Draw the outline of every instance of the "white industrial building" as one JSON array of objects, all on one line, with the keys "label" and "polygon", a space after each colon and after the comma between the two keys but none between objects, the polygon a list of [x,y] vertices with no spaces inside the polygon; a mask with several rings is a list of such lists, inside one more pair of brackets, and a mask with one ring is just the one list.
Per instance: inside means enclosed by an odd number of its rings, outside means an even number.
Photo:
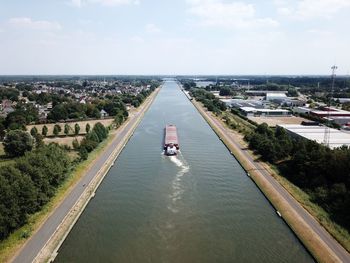
[{"label": "white industrial building", "polygon": [[287,100],[287,95],[284,93],[267,93],[264,100],[269,101],[281,104],[282,103],[286,100]]},{"label": "white industrial building", "polygon": [[350,98],[333,98],[337,101],[338,99],[340,103],[349,103],[350,102]]},{"label": "white industrial building", "polygon": [[226,104],[226,106],[234,108],[248,107],[257,108],[264,108],[266,103],[265,101],[257,100],[253,100],[235,99],[219,99]]},{"label": "white industrial building", "polygon": [[295,113],[299,113],[308,114],[313,110],[314,110],[314,109],[307,107],[293,107],[292,111]]},{"label": "white industrial building", "polygon": [[339,116],[341,117],[333,116],[335,117],[329,117],[331,118],[325,117],[323,118],[329,121],[337,124],[341,126],[346,125],[348,125],[350,122],[350,117],[343,117]]},{"label": "white industrial building", "polygon": [[283,109],[269,109],[263,108],[245,107],[239,107],[240,111],[246,116],[264,116],[268,117],[279,116],[290,116],[291,114],[291,112],[287,110]]},{"label": "white industrial building", "polygon": [[[324,144],[324,138],[326,127],[324,126],[308,126],[289,124],[281,124],[277,125],[287,130],[293,136],[299,136],[311,140],[316,141],[317,143]],[[350,133],[343,132],[339,130],[335,129],[329,128],[329,146],[331,149],[340,147],[344,145],[346,146],[350,146]]]},{"label": "white industrial building", "polygon": [[268,94],[274,94],[272,93],[279,94],[286,94],[289,92],[287,91],[280,91],[264,90],[249,90],[245,92],[246,94],[254,96],[266,96]]}]

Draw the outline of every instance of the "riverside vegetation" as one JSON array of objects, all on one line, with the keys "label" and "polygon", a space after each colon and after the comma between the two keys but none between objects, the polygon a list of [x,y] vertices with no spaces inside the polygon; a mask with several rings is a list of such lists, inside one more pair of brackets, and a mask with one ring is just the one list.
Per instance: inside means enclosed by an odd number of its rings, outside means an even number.
[{"label": "riverside vegetation", "polygon": [[235,129],[244,134],[244,139],[248,144],[250,149],[260,156],[262,160],[269,163],[277,173],[305,192],[303,193],[299,190],[292,193],[299,195],[298,197],[302,199],[303,203],[311,203],[311,209],[315,215],[336,238],[349,250],[350,246],[349,234],[350,228],[350,149],[344,146],[333,150],[318,143],[301,138],[293,138],[282,127],[271,128],[265,123],[258,125],[233,109],[229,112],[214,95],[204,89],[193,88],[189,89],[193,97],[200,102],[210,111],[214,113],[225,121],[228,127]]},{"label": "riverside vegetation", "polygon": [[[98,144],[107,138],[108,130],[100,123],[96,123],[92,130],[86,135],[81,144],[76,145],[76,149],[79,153],[79,157],[74,159],[69,156],[68,150],[63,147],[53,143],[46,145],[37,142],[35,149],[31,151],[31,143],[28,139],[30,135],[27,132],[16,130],[11,133],[18,133],[16,137],[12,136],[15,141],[4,142],[6,154],[23,154],[23,156],[17,158],[13,164],[3,166],[0,171],[0,240],[5,239],[13,231],[27,222],[28,216],[40,210],[50,199],[55,193],[55,191],[79,162],[86,159],[89,152],[96,148]],[[18,145],[19,151],[8,151],[7,144]],[[23,233],[23,237],[27,237],[27,233]],[[25,145],[29,147],[25,148],[19,145]]]},{"label": "riverside vegetation", "polygon": [[[106,140],[110,129],[118,127],[126,121],[128,114],[125,103],[132,103],[136,108],[156,89],[152,86],[149,90],[141,92],[137,97],[122,95],[122,100],[119,96],[110,97],[104,100],[100,99],[99,102],[114,119],[113,125],[106,127],[98,121],[92,128],[88,123],[85,128],[86,134],[80,143],[74,138],[73,143],[73,148],[52,143],[45,145],[43,139],[47,134],[47,127],[43,126],[42,132],[33,127],[28,133],[24,126],[37,118],[37,111],[31,107],[27,109],[27,105],[19,104],[16,110],[0,122],[3,126],[3,148],[5,155],[0,158],[10,161],[1,166],[0,175],[0,241],[4,242],[15,230],[26,224],[31,216],[41,210],[52,198],[56,193],[57,189],[80,167],[82,162],[88,158],[89,154],[98,147],[100,143]],[[70,107],[74,104],[67,103],[62,106],[58,105],[63,112],[76,110],[71,116],[78,116],[81,109],[88,109],[84,107]],[[19,238],[27,238],[31,234],[26,231],[21,233]],[[74,135],[79,134],[80,128],[78,124],[74,126]],[[66,136],[70,133],[68,126],[64,127]],[[56,130],[62,130],[61,126],[57,125]]]}]

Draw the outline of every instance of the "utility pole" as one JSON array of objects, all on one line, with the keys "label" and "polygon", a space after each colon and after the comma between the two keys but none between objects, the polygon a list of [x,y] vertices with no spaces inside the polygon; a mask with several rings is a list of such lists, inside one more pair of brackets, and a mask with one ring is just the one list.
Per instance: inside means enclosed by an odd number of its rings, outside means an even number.
[{"label": "utility pole", "polygon": [[324,139],[324,145],[328,147],[329,147],[330,133],[330,127],[329,129],[330,121],[330,111],[331,101],[333,97],[334,87],[336,74],[335,73],[337,69],[337,66],[335,65],[331,67],[332,71],[332,81],[331,92],[330,97],[328,101],[328,111],[326,124],[325,128]]}]

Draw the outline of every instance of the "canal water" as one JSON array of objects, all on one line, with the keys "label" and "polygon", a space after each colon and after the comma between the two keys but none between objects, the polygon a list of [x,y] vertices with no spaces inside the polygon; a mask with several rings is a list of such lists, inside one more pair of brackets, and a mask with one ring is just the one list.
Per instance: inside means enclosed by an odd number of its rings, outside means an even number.
[{"label": "canal water", "polygon": [[[192,262],[313,262],[312,258],[287,226],[276,214],[272,207],[236,161],[183,93],[175,82],[168,80],[165,84],[132,137],[99,188],[96,194],[87,207],[61,247],[55,262]],[[177,125],[181,151],[178,157],[167,157],[162,154],[161,146],[166,123]]]}]

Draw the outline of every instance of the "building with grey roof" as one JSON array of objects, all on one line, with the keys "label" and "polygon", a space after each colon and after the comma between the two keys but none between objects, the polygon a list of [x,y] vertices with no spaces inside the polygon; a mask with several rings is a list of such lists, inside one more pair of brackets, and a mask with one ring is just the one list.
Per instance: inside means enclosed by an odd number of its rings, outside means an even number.
[{"label": "building with grey roof", "polygon": [[[324,137],[326,130],[326,126],[309,126],[289,124],[279,124],[279,126],[285,129],[293,136],[298,136],[302,137],[306,139],[316,141],[317,143],[324,144]],[[344,145],[346,146],[350,146],[350,133],[345,132],[335,129],[329,128],[329,146],[331,149],[340,147]]]}]

